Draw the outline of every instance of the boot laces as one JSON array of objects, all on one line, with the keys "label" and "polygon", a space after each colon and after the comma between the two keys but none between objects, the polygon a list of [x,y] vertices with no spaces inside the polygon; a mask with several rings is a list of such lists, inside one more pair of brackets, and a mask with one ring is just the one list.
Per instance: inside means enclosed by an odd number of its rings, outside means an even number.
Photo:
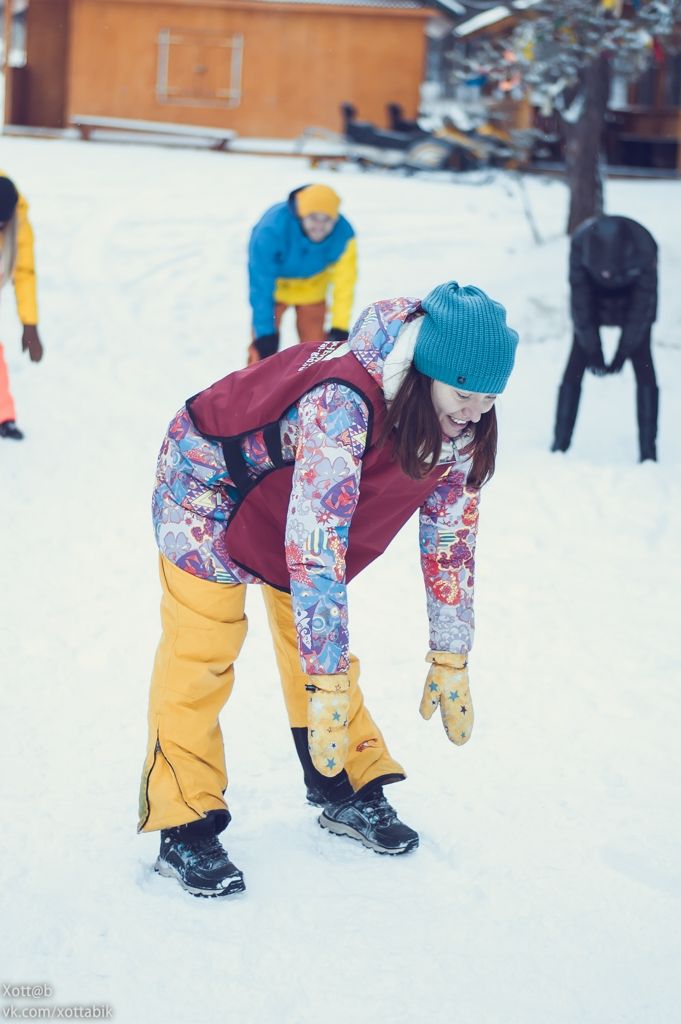
[{"label": "boot laces", "polygon": [[198,863],[204,863],[208,862],[211,866],[215,866],[218,862],[229,860],[226,852],[216,835],[193,839],[190,844],[183,840],[182,845],[187,853],[187,862],[192,866]]},{"label": "boot laces", "polygon": [[378,793],[362,801],[362,807],[372,825],[387,826],[391,825],[397,818],[397,814],[395,810],[388,802],[383,793]]}]

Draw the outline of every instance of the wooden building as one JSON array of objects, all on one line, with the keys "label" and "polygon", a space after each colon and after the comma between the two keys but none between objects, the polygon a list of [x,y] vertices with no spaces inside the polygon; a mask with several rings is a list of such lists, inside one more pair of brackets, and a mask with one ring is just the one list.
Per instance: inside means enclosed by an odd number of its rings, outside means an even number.
[{"label": "wooden building", "polygon": [[[503,34],[533,5],[532,0],[509,0],[493,9],[467,8],[465,0],[27,0],[0,0],[8,25],[12,10],[21,18],[26,40],[26,64],[7,68],[5,115],[9,124],[56,128],[70,125],[78,116],[209,126],[241,135],[292,139],[311,126],[341,131],[340,105],[346,101],[356,108],[359,118],[386,127],[386,103],[399,103],[408,118],[416,115],[422,80],[440,81],[444,96],[453,96],[448,54],[479,36]],[[605,147],[610,165],[646,166],[681,174],[681,43],[636,82],[618,90],[607,117]],[[552,127],[526,100],[515,102],[510,93],[497,104],[499,114],[518,127]]]},{"label": "wooden building", "polygon": [[14,76],[10,122],[36,126],[66,126],[79,115],[138,119],[229,128],[244,136],[293,138],[312,125],[340,131],[340,103],[351,102],[363,118],[385,125],[385,104],[390,101],[400,103],[408,114],[415,115],[425,62],[425,23],[433,11],[418,0],[30,0],[27,19],[27,63]]}]

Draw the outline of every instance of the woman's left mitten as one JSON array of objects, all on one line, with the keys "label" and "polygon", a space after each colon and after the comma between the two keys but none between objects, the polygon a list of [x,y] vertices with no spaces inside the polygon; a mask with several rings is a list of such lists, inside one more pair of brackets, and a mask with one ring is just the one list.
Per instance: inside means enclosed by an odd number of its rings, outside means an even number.
[{"label": "woman's left mitten", "polygon": [[474,713],[470,695],[467,665],[467,655],[447,652],[429,651],[426,660],[431,663],[420,706],[420,713],[424,719],[429,720],[439,705],[445,731],[450,741],[457,745],[463,745],[470,738],[474,721]]}]

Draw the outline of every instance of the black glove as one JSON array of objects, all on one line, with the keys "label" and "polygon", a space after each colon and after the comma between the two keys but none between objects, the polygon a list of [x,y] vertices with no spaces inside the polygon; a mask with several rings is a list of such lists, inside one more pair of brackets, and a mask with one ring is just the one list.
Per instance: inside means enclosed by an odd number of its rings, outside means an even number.
[{"label": "black glove", "polygon": [[608,367],[608,373],[616,373],[620,372],[626,360],[632,357],[636,351],[650,336],[651,323],[643,321],[637,324],[627,323],[623,328],[615,355]]},{"label": "black glove", "polygon": [[619,373],[629,355],[623,350],[620,344],[611,362],[607,368],[607,373]]},{"label": "black glove", "polygon": [[586,367],[593,373],[598,376],[604,375],[607,371],[603,354],[599,329],[594,326],[576,331],[576,340],[586,359]]},{"label": "black glove", "polygon": [[339,328],[331,327],[327,334],[327,341],[338,341],[340,342],[348,340],[349,332]]},{"label": "black glove", "polygon": [[42,359],[43,353],[43,348],[36,325],[24,325],[22,339],[22,351],[28,351],[31,362],[38,362]]},{"label": "black glove", "polygon": [[609,372],[609,368],[606,366],[602,350],[600,346],[597,352],[588,355],[587,369],[596,376],[602,376]]},{"label": "black glove", "polygon": [[279,332],[275,332],[255,338],[250,347],[255,350],[259,359],[263,359],[276,353],[279,346]]}]

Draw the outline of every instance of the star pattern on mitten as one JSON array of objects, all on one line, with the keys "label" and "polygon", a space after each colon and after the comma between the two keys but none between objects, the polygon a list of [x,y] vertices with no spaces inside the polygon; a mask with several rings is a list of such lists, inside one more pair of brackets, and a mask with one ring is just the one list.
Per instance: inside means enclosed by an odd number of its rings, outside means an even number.
[{"label": "star pattern on mitten", "polygon": [[469,688],[466,656],[444,652],[430,652],[427,658],[431,665],[425,685],[420,710],[423,717],[429,719],[439,705],[444,728],[449,740],[459,746],[467,741],[471,734],[474,718]]},{"label": "star pattern on mitten", "polygon": [[348,745],[349,691],[349,681],[346,675],[309,677],[313,681],[306,686],[309,693],[308,702],[308,748],[315,768],[326,777],[333,777],[342,770],[347,756]]}]

